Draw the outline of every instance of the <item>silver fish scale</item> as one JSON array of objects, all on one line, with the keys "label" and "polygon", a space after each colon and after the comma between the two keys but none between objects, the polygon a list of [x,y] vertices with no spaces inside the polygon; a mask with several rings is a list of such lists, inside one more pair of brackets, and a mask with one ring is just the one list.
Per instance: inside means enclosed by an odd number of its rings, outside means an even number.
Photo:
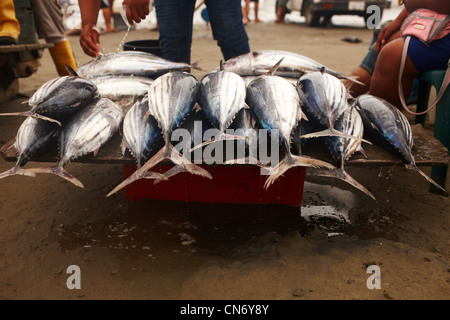
[{"label": "silver fish scale", "polygon": [[135,103],[126,114],[123,121],[123,140],[125,145],[136,158],[142,153],[146,130],[145,131],[145,126],[147,121],[145,115],[148,110],[148,99],[146,95],[142,100]]},{"label": "silver fish scale", "polygon": [[280,134],[285,139],[289,141],[293,129],[297,124],[301,117],[300,100],[295,88],[286,80],[280,77],[276,76],[263,75],[252,81],[247,88],[247,94],[250,100],[257,99],[258,103],[252,103],[250,107],[254,112],[259,121],[264,128],[267,128],[266,123],[273,128],[280,130]]},{"label": "silver fish scale", "polygon": [[217,126],[219,130],[223,131],[228,128],[238,112],[245,105],[246,89],[245,82],[240,76],[233,72],[222,70],[223,71],[209,73],[200,81],[200,105],[207,115]]},{"label": "silver fish scale", "polygon": [[[235,72],[242,76],[260,75],[269,71],[280,59],[284,58],[282,62],[274,74],[280,76],[294,77],[298,78],[307,72],[319,71],[324,65],[306,56],[292,52],[279,50],[263,50],[248,53],[228,60],[223,65],[224,69]],[[325,68],[326,72],[338,76],[344,76],[329,68]]]},{"label": "silver fish scale", "polygon": [[149,105],[149,113],[154,116],[158,123],[167,142],[173,129],[175,129],[191,110],[195,101],[196,96],[199,85],[197,79],[189,73],[183,72],[175,71],[163,75],[157,78],[152,84],[149,89],[148,95]]},{"label": "silver fish scale", "polygon": [[97,150],[112,137],[119,127],[123,119],[124,115],[122,108],[107,98],[102,98],[97,102],[91,104],[75,115],[67,125],[63,127],[63,133],[60,145],[61,158],[60,163],[66,163],[73,159]]},{"label": "silver fish scale", "polygon": [[373,116],[373,125],[377,126],[380,131],[394,144],[396,142],[391,138],[399,139],[400,147],[407,147],[406,154],[409,159],[410,157],[411,149],[413,145],[413,138],[411,128],[408,120],[398,109],[383,99],[367,94],[357,97],[357,106],[366,111]]},{"label": "silver fish scale", "polygon": [[[302,76],[299,80],[298,90],[303,106],[321,122],[324,126],[333,125],[341,117],[345,110],[349,107],[347,101],[347,91],[345,87],[339,79],[326,73],[317,72],[313,72]],[[305,91],[301,84],[309,80],[313,85],[316,92]],[[317,105],[308,103],[308,96],[315,94],[314,98],[318,101]]]},{"label": "silver fish scale", "polygon": [[[362,119],[358,111],[354,108],[350,107],[343,113],[342,118],[338,122],[342,124],[337,130],[356,137],[361,138],[363,137],[363,124]],[[343,156],[344,160],[348,160],[352,154],[361,149],[361,141],[359,140],[347,138],[337,137],[342,141],[343,147]]]},{"label": "silver fish scale", "polygon": [[81,66],[77,70],[77,74],[82,77],[90,77],[107,74],[136,75],[148,75],[163,73],[172,70],[184,70],[190,68],[191,65],[184,63],[173,62],[149,53],[134,51],[123,51],[120,52],[102,55]]},{"label": "silver fish scale", "polygon": [[[37,90],[29,100],[28,103],[32,108],[45,103],[49,105],[55,104],[56,105],[65,105],[69,106],[83,101],[93,99],[96,91],[97,91],[95,84],[85,79],[74,76],[65,76],[52,79],[48,81]],[[73,92],[69,92],[69,90],[73,90]]]}]

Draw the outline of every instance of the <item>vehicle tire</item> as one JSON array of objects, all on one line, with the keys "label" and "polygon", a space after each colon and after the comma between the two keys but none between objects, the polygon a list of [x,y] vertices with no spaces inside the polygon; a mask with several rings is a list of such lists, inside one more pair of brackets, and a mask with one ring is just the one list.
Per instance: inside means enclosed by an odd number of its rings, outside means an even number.
[{"label": "vehicle tire", "polygon": [[308,25],[313,26],[318,26],[320,21],[321,16],[319,13],[315,12],[312,11],[313,5],[313,1],[311,0],[306,0],[303,8],[303,12],[302,12],[305,17],[305,20]]}]

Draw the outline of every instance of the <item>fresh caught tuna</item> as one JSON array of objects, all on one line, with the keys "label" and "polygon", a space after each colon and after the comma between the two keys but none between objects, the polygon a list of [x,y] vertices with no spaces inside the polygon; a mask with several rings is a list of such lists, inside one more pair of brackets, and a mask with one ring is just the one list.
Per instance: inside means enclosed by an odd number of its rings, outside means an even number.
[{"label": "fresh caught tuna", "polygon": [[242,108],[248,108],[245,102],[246,90],[245,82],[240,76],[233,72],[223,70],[221,61],[221,70],[210,72],[203,77],[200,83],[199,96],[199,103],[205,114],[219,131],[217,135],[208,141],[206,141],[197,147],[206,145],[214,141],[218,141],[232,139],[242,139],[246,138],[225,133],[225,131],[230,125],[237,114]]},{"label": "fresh caught tuna", "polygon": [[348,93],[345,87],[339,79],[329,74],[321,72],[314,72],[303,75],[298,82],[297,91],[302,103],[302,110],[310,121],[314,121],[325,128],[325,130],[312,133],[302,136],[306,138],[335,135],[343,137],[352,138],[362,141],[361,139],[339,131],[335,129],[335,124],[337,120],[341,118],[345,111],[350,107],[347,99],[349,98]]},{"label": "fresh caught tuna", "polygon": [[191,68],[199,69],[196,63],[192,64],[173,62],[152,54],[138,51],[122,51],[120,52],[101,55],[87,63],[84,64],[77,69],[77,72],[79,76],[88,78],[107,75],[130,75],[148,77],[156,77],[169,71],[182,70],[187,70]]},{"label": "fresh caught tuna", "polygon": [[185,171],[212,179],[211,175],[204,169],[194,164],[173,147],[171,140],[172,133],[184,122],[187,116],[193,112],[196,102],[199,86],[197,79],[192,75],[188,73],[179,71],[174,71],[163,75],[157,78],[150,87],[148,94],[149,108],[148,113],[154,117],[160,126],[165,143],[164,147],[135,173],[141,175],[163,160],[169,159],[177,165],[181,165]]},{"label": "fresh caught tuna", "polygon": [[100,97],[108,98],[114,101],[126,99],[135,99],[135,100],[143,98],[147,93],[149,87],[153,81],[153,79],[145,77],[133,76],[111,76],[100,76],[89,78],[97,87]]},{"label": "fresh caught tuna", "polygon": [[293,130],[296,127],[303,115],[300,105],[300,100],[295,88],[286,80],[281,77],[273,75],[274,70],[276,70],[276,66],[266,75],[262,75],[251,82],[247,87],[247,102],[261,127],[268,130],[272,136],[278,136],[280,146],[285,152],[284,156],[275,167],[271,169],[270,173],[264,185],[266,189],[280,176],[288,169],[295,166],[304,166],[334,168],[331,164],[304,156],[296,156],[291,153],[291,147],[290,143]]},{"label": "fresh caught tuna", "polygon": [[0,175],[0,179],[14,175],[23,175],[34,176],[35,174],[22,167],[34,156],[34,155],[47,147],[52,139],[58,131],[60,127],[55,123],[31,117],[28,117],[21,125],[19,128],[15,139],[14,146],[17,152],[17,162],[13,168],[1,174]]},{"label": "fresh caught tuna", "polygon": [[[136,158],[138,169],[148,161],[158,150],[164,146],[164,141],[161,132],[155,119],[151,116],[145,116],[148,110],[148,96],[145,96],[142,100],[135,103],[126,114],[123,121],[123,134],[122,151],[124,154],[127,148],[134,157]],[[158,178],[164,180],[168,180],[163,174],[147,171],[142,176],[132,175],[126,179],[110,192],[107,196],[108,197],[137,180],[143,178],[154,179]]]},{"label": "fresh caught tuna", "polygon": [[18,115],[35,117],[54,122],[60,124],[67,119],[90,103],[97,100],[99,96],[96,86],[91,81],[75,76],[61,76],[48,81],[38,89],[28,101],[28,104],[32,107],[29,111],[13,113],[4,113],[0,115]]},{"label": "fresh caught tuna", "polygon": [[429,177],[417,167],[416,163],[411,151],[413,146],[413,138],[410,125],[406,117],[395,107],[388,102],[380,98],[367,94],[358,97],[356,101],[356,107],[360,114],[363,120],[365,132],[368,138],[378,144],[385,149],[401,157],[402,161],[408,169],[414,170],[421,174],[426,180],[445,192],[442,186],[441,186]]},{"label": "fresh caught tuna", "polygon": [[[339,168],[334,170],[322,172],[316,172],[316,174],[335,177],[340,179],[350,184],[363,192],[375,200],[375,197],[363,186],[346,172],[344,168],[345,161],[349,159],[354,153],[358,151],[364,154],[364,151],[361,144],[361,141],[340,136],[326,136],[324,139],[332,156],[339,166]],[[335,129],[337,130],[362,139],[364,132],[364,127],[362,119],[356,108],[352,107],[345,111],[341,117],[335,123]]]},{"label": "fresh caught tuna", "polygon": [[64,169],[64,166],[73,160],[79,157],[93,152],[95,156],[98,152],[99,148],[103,145],[115,134],[121,123],[124,116],[122,108],[107,98],[103,98],[90,104],[70,119],[70,121],[63,126],[61,130],[59,142],[59,162],[55,167],[49,168],[34,168],[29,170],[34,173],[49,173],[57,175],[69,181],[79,187],[84,188],[83,184]]},{"label": "fresh caught tuna", "polygon": [[303,55],[287,51],[273,50],[264,50],[260,51],[255,51],[235,57],[224,62],[224,69],[227,70],[232,71],[242,76],[257,76],[266,73],[281,59],[283,60],[274,75],[297,79],[306,73],[322,70],[341,79],[347,79],[355,81],[352,77],[348,77],[333,70],[328,68],[316,61]]}]

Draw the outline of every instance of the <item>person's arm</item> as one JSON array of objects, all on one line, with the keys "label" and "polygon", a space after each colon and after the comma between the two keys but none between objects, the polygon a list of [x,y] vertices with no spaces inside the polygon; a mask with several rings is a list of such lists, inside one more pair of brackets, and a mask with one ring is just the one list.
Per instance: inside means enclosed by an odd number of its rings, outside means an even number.
[{"label": "person's arm", "polygon": [[96,27],[99,12],[101,4],[101,0],[78,0],[80,9],[82,24],[82,32],[80,36],[80,44],[84,52],[88,55],[94,57],[98,56],[100,52],[99,41],[99,33]]},{"label": "person's arm", "polygon": [[403,22],[409,14],[405,7],[396,18],[391,22],[381,29],[379,35],[377,39],[377,51],[378,53],[387,42],[390,37],[395,33],[399,31]]},{"label": "person's arm", "polygon": [[450,13],[450,1],[446,0],[404,0],[404,4],[406,9],[410,13],[418,9],[424,8],[432,10],[439,13],[448,14]]},{"label": "person's arm", "polygon": [[150,0],[123,0],[123,4],[126,8],[126,13],[127,19],[130,25],[133,25],[133,21],[137,23],[141,22],[150,12]]}]

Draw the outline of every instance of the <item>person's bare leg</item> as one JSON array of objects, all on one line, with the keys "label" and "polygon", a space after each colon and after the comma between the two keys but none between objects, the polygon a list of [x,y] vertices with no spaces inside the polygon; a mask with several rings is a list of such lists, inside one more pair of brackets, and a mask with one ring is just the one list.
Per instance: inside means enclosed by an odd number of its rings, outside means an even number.
[{"label": "person's bare leg", "polygon": [[242,8],[243,14],[243,24],[246,25],[248,24],[250,20],[249,19],[250,4],[250,0],[246,0],[245,2],[245,6]]},{"label": "person's bare leg", "polygon": [[262,21],[258,18],[259,2],[257,1],[255,2],[254,3],[254,9],[255,19],[255,23],[258,23]]},{"label": "person's bare leg", "polygon": [[[382,98],[386,100],[398,108],[403,109],[400,99],[398,89],[398,78],[401,62],[402,51],[404,43],[404,39],[400,38],[394,40],[383,47],[379,54],[377,62],[372,78],[369,94]],[[420,73],[414,66],[410,59],[407,57],[403,74],[402,81],[403,92],[405,97],[409,97],[412,91],[413,84],[414,80]]]},{"label": "person's bare leg", "polygon": [[349,80],[344,80],[344,84],[348,90],[351,95],[356,98],[357,97],[368,92],[370,88],[372,76],[368,71],[360,66],[359,66],[349,75],[364,84],[360,84]]}]

